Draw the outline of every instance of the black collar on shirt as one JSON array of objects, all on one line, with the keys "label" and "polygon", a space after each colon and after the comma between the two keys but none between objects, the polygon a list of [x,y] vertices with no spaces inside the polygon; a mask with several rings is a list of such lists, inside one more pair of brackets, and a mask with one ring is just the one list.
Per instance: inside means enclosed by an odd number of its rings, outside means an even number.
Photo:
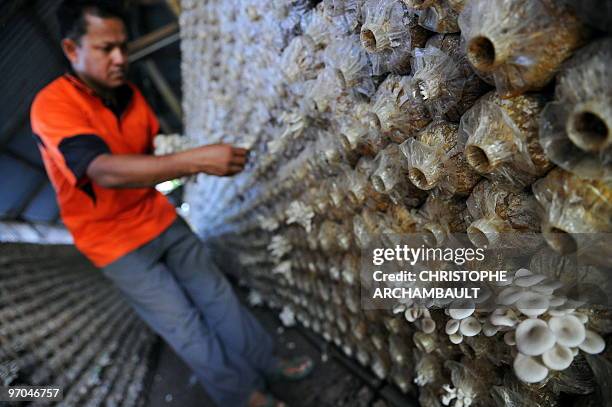
[{"label": "black collar on shirt", "polygon": [[133,91],[129,84],[124,84],[113,90],[114,96],[113,98],[104,98],[98,94],[77,76],[75,72],[71,69],[64,75],[78,88],[96,97],[98,97],[107,108],[112,111],[115,116],[120,119],[122,114],[123,114],[129,105],[133,97]]}]

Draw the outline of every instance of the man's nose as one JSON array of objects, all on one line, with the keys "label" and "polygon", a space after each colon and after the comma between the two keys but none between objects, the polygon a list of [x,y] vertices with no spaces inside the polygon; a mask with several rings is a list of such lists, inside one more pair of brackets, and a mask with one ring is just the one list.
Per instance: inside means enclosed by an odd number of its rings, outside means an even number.
[{"label": "man's nose", "polygon": [[123,65],[127,62],[128,54],[127,56],[127,51],[125,50],[121,47],[115,47],[112,52],[111,55],[112,61],[114,65]]}]

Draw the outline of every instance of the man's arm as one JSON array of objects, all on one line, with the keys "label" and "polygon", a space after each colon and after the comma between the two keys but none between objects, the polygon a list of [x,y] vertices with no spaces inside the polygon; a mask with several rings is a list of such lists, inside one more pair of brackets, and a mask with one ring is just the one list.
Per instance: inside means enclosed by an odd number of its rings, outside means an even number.
[{"label": "man's arm", "polygon": [[178,153],[160,156],[142,155],[101,154],[88,165],[87,174],[91,180],[106,188],[132,188],[153,186],[161,182],[199,173],[221,176],[230,176],[242,171],[246,162],[248,149],[233,147],[228,144],[215,144],[195,148]]}]

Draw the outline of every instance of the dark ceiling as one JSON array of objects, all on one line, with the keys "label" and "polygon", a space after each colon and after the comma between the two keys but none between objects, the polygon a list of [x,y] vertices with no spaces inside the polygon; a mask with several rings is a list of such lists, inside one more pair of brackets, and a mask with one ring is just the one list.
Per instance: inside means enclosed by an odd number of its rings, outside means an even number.
[{"label": "dark ceiling", "polygon": [[[61,222],[53,189],[48,180],[30,128],[29,109],[36,92],[65,71],[65,59],[59,47],[58,29],[54,17],[55,9],[61,1],[49,0],[11,1],[0,1],[0,94],[2,98],[0,105],[0,220],[51,223]],[[176,41],[131,64],[130,79],[140,88],[160,119],[164,133],[181,131],[181,119],[176,104],[168,103],[168,92],[180,103],[181,78],[180,73],[180,44]],[[139,38],[176,21],[176,16],[163,1],[132,2],[129,8],[131,20],[129,29],[132,39]],[[159,91],[161,81],[166,83],[166,91]]]}]

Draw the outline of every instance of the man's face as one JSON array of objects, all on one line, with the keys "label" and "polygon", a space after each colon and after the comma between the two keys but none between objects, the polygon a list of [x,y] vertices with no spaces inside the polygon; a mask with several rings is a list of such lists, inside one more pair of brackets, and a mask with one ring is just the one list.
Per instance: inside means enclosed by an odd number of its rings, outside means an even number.
[{"label": "man's face", "polygon": [[121,19],[112,17],[108,18],[99,17],[94,15],[86,14],[85,18],[87,25],[86,33],[76,42],[70,39],[63,39],[62,44],[65,54],[70,61],[74,70],[88,82],[92,82],[95,86],[113,89],[125,83],[128,68],[127,49],[127,36],[125,26]]}]

